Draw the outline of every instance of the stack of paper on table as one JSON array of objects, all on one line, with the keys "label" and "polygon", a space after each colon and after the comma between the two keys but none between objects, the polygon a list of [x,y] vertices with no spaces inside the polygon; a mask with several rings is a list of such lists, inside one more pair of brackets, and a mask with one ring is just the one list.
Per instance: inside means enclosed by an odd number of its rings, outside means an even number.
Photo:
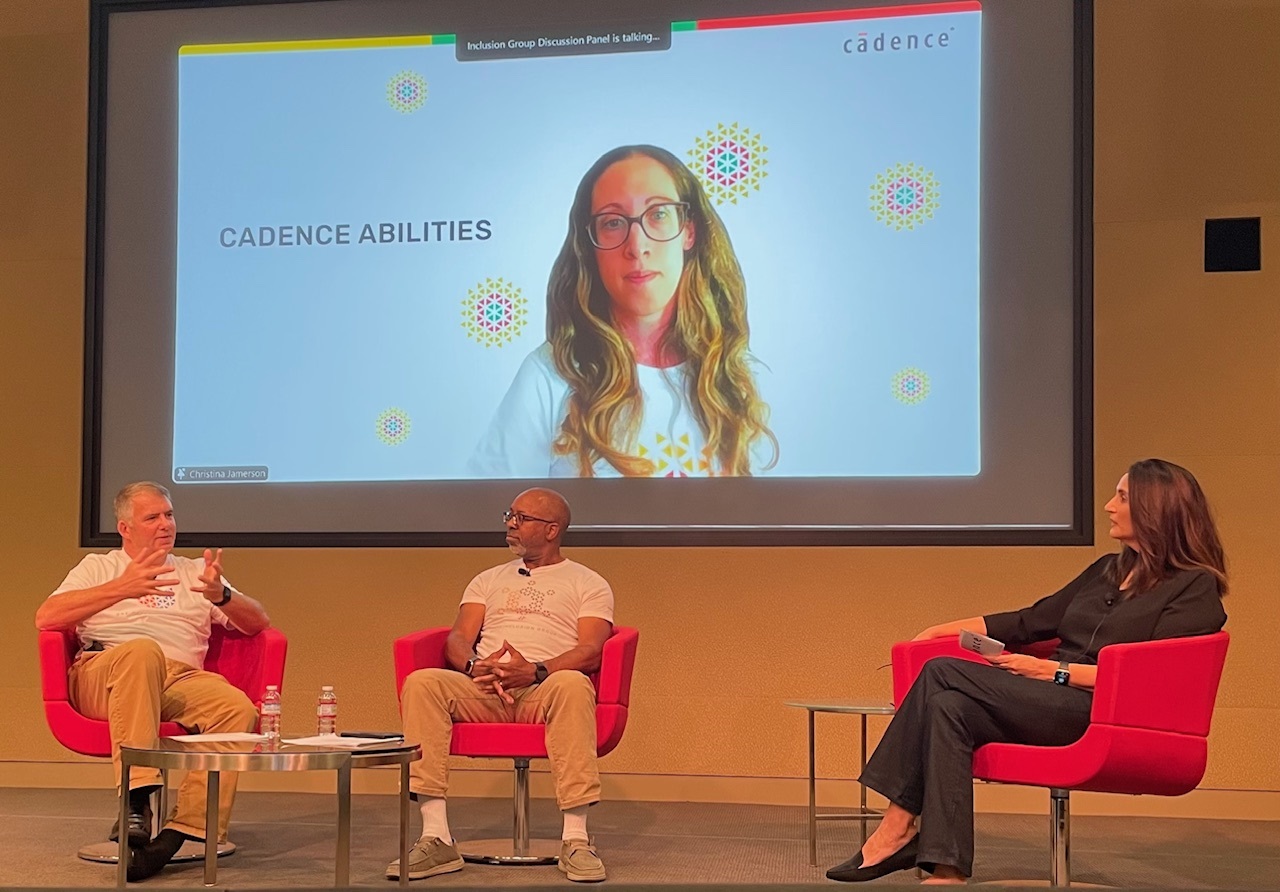
[{"label": "stack of paper on table", "polygon": [[392,747],[401,745],[404,737],[386,738],[356,737],[332,735],[316,735],[311,737],[295,738],[281,740],[284,744],[353,749],[387,746]]},{"label": "stack of paper on table", "polygon": [[267,740],[267,735],[249,732],[219,732],[217,733],[191,734],[174,736],[167,739],[183,742],[259,742]]}]

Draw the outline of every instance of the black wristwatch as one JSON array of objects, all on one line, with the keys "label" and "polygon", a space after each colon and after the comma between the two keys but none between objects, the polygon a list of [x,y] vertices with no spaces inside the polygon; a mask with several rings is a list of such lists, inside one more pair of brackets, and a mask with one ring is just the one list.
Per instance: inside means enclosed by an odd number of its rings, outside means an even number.
[{"label": "black wristwatch", "polygon": [[229,586],[224,584],[222,591],[222,597],[219,601],[214,602],[214,606],[218,606],[220,607],[226,605],[231,599],[233,590]]},{"label": "black wristwatch", "polygon": [[1055,684],[1065,686],[1069,684],[1070,676],[1068,661],[1061,661],[1058,668],[1054,674],[1053,680]]},{"label": "black wristwatch", "polygon": [[471,657],[466,662],[463,670],[464,674],[470,677],[472,675],[472,671],[475,665],[478,661],[478,657]]},{"label": "black wristwatch", "polygon": [[549,673],[547,668],[544,663],[539,662],[535,664],[534,684],[539,684],[546,680]]}]

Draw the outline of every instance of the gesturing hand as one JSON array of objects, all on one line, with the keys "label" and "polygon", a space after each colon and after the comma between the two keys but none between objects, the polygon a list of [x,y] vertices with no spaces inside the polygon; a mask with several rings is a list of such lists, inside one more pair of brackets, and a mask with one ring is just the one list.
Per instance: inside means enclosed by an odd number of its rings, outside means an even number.
[{"label": "gesturing hand", "polygon": [[161,574],[169,573],[173,570],[166,562],[167,552],[162,549],[145,549],[132,559],[119,578],[126,597],[136,599],[152,595],[172,594],[165,588],[179,584],[179,580],[175,577],[168,576],[161,578]]},{"label": "gesturing hand", "polygon": [[192,586],[193,590],[203,595],[208,601],[215,602],[222,600],[223,594],[222,569],[222,549],[217,549],[216,553],[209,549],[204,549],[204,566],[197,583]]},{"label": "gesturing hand", "polygon": [[1002,653],[988,658],[991,663],[1012,674],[1040,680],[1052,680],[1058,664],[1052,661],[1038,658],[1023,654]]}]

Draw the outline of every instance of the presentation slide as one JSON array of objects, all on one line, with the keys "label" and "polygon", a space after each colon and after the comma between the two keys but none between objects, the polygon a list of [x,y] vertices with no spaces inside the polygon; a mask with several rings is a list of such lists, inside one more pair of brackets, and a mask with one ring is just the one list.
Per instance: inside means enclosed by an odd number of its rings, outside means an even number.
[{"label": "presentation slide", "polygon": [[183,44],[177,52],[176,300],[171,479],[177,484],[483,480],[597,477],[964,478],[984,472],[980,297],[981,4],[945,2],[735,18],[306,40]]}]

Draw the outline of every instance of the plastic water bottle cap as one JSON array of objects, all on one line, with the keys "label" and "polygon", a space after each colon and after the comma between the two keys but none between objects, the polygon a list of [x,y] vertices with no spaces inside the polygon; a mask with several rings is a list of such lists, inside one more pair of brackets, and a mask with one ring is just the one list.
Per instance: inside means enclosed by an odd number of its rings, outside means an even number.
[{"label": "plastic water bottle cap", "polygon": [[322,686],[322,691],[332,691],[334,690],[333,686],[329,686],[325,685],[327,686]]}]

